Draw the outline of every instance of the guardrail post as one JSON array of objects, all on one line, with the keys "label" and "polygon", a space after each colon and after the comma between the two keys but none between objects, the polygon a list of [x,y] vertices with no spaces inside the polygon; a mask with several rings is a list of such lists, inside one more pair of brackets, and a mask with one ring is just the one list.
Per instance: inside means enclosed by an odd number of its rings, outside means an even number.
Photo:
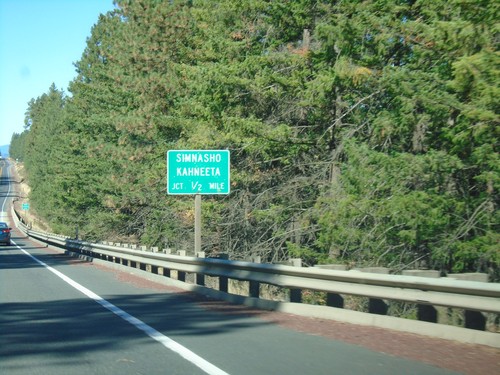
[{"label": "guardrail post", "polygon": [[370,298],[369,301],[369,313],[381,315],[387,315],[388,307],[384,300],[380,299]]},{"label": "guardrail post", "polygon": [[[486,317],[482,312],[478,311],[468,310],[464,310],[464,318],[465,322],[464,324],[465,328],[484,331],[486,328]],[[480,282],[488,282],[488,275],[481,273],[464,273],[462,274],[450,274],[446,275],[450,278],[453,278],[461,280],[475,281]]]},{"label": "guardrail post", "polygon": [[259,298],[260,296],[260,283],[255,281],[250,281],[249,284],[249,295],[250,297]]},{"label": "guardrail post", "polygon": [[[436,308],[432,305],[418,304],[417,307],[417,320],[424,321],[436,323],[438,322],[438,312]],[[440,278],[440,272],[435,270],[403,270],[402,275],[408,276],[412,276],[432,278]]]},{"label": "guardrail post", "polygon": [[[290,302],[299,303],[303,302],[302,301],[302,289],[290,289]],[[291,266],[296,267],[302,267],[302,260],[299,258],[292,258],[288,261]]]},{"label": "guardrail post", "polygon": [[[148,271],[149,272],[154,274],[158,274],[158,269],[159,267],[155,265],[147,265],[146,267]],[[154,253],[158,253],[158,247],[151,247],[151,251]]]},{"label": "guardrail post", "polygon": [[[185,282],[186,280],[186,272],[180,271],[177,272],[178,275],[177,280]],[[177,253],[178,256],[186,256],[186,251],[184,250],[178,250]]]},{"label": "guardrail post", "polygon": [[[375,298],[369,298],[368,312],[374,314],[383,315],[387,315],[388,310],[388,306],[384,300]],[[389,274],[389,269],[384,267],[367,267],[358,270],[364,272],[382,274]]]},{"label": "guardrail post", "polygon": [[223,276],[219,277],[219,291],[227,293],[228,291],[228,278],[226,277],[221,277]]},{"label": "guardrail post", "polygon": [[[161,274],[166,277],[170,278],[171,276],[171,274],[170,269],[162,267],[158,267],[161,268]],[[163,253],[168,254],[172,254],[172,249],[170,248],[164,248],[162,251]],[[160,273],[159,271],[158,273]]]},{"label": "guardrail post", "polygon": [[344,306],[344,298],[339,294],[331,293],[327,293],[327,296],[326,305],[332,307],[343,308]]},{"label": "guardrail post", "polygon": [[163,268],[162,271],[162,275],[169,278],[171,277],[171,270],[167,268]]},{"label": "guardrail post", "polygon": [[[218,279],[219,285],[219,291],[223,292],[228,293],[228,277],[224,276],[220,276]],[[222,253],[218,254],[217,258],[225,260],[228,260],[229,258],[229,254],[225,253]]]},{"label": "guardrail post", "polygon": [[[260,283],[255,281],[249,281],[249,295],[250,297],[259,298],[260,296]],[[261,257],[259,256],[252,256],[251,259],[253,263],[261,263]]]},{"label": "guardrail post", "polygon": [[[340,294],[332,293],[327,293],[326,305],[331,307],[344,308],[344,299]],[[344,265],[334,264],[329,264],[325,265],[317,265],[313,266],[316,268],[323,269],[335,270],[339,270],[343,271],[347,269],[348,268]]]},{"label": "guardrail post", "polygon": [[464,314],[465,320],[465,328],[484,331],[486,328],[486,318],[483,314],[482,312],[469,310],[465,310]]},{"label": "guardrail post", "polygon": [[290,302],[299,303],[303,302],[302,301],[302,290],[300,289],[290,289]]},{"label": "guardrail post", "polygon": [[[198,285],[205,286],[205,275],[202,273],[196,273],[196,284]],[[205,252],[201,251],[196,254],[198,258],[205,258],[206,256]]]},{"label": "guardrail post", "polygon": [[176,272],[178,273],[178,280],[184,282],[186,281],[186,272],[180,271]]}]

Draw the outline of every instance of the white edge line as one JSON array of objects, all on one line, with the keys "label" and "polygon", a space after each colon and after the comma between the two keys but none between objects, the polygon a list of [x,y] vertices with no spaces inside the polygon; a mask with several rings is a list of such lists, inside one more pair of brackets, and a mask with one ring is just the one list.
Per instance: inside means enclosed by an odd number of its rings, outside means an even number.
[{"label": "white edge line", "polygon": [[16,247],[35,261],[53,273],[67,283],[85,295],[113,313],[142,331],[150,337],[160,343],[168,349],[178,354],[201,369],[209,375],[229,375],[229,374],[207,361],[179,343],[164,335],[160,332],[116,306],[70,278],[62,273],[44,263],[23,249],[18,245],[14,243]]}]

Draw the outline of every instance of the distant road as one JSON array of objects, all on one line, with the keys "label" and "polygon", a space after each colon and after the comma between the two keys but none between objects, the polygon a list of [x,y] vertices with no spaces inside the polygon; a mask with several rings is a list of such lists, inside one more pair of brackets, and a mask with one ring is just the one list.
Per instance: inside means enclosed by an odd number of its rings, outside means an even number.
[{"label": "distant road", "polygon": [[[344,375],[388,374],[449,375],[457,373],[409,360],[399,358],[323,337],[305,334],[279,326],[254,316],[208,308],[190,295],[166,286],[142,280],[124,271],[117,271],[103,266],[69,257],[58,250],[24,237],[19,231],[14,230],[12,247],[0,247],[0,373],[11,375],[26,374],[69,375],[187,374],[278,375],[305,374]],[[0,187],[0,204],[4,213],[9,211],[13,186],[9,182],[9,167],[2,161],[2,183]]]}]

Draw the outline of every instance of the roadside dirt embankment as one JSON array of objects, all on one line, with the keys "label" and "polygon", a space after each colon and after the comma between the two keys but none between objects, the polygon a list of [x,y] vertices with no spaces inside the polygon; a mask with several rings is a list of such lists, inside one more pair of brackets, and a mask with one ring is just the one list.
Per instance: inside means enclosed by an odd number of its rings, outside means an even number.
[{"label": "roadside dirt embankment", "polygon": [[10,163],[11,167],[10,171],[11,175],[11,183],[14,191],[13,196],[13,204],[15,209],[26,224],[37,230],[51,232],[50,226],[42,220],[38,218],[31,205],[28,210],[23,210],[23,203],[30,203],[29,197],[31,190],[29,186],[26,182],[26,178],[24,164],[10,159]]}]

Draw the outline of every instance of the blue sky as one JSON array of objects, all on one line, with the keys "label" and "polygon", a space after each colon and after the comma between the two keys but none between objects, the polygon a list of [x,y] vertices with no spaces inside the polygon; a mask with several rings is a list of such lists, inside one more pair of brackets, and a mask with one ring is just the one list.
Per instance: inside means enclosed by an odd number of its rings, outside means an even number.
[{"label": "blue sky", "polygon": [[92,26],[97,22],[99,15],[114,9],[113,0],[0,0],[0,146],[9,144],[13,133],[21,133],[24,129],[24,115],[29,101],[47,92],[52,83],[67,93],[68,84],[76,75],[73,63],[79,60],[86,46],[86,40],[90,35]]}]

